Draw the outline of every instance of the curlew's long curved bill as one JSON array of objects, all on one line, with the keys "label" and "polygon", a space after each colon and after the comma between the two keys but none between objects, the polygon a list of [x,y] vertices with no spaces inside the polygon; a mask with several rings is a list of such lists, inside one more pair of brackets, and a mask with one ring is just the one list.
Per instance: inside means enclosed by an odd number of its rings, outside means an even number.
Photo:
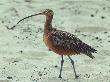
[{"label": "curlew's long curved bill", "polygon": [[43,15],[43,11],[42,13],[39,13],[28,16],[23,18],[16,23],[16,25],[15,25],[10,28],[6,27],[8,28],[6,29],[13,30],[17,25],[18,24],[22,21],[28,18],[39,15]]}]

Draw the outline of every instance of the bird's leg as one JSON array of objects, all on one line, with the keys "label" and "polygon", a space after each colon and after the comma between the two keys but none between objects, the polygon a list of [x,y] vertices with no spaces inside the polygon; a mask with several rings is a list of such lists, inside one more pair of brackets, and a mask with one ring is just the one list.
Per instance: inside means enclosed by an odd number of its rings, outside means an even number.
[{"label": "bird's leg", "polygon": [[63,78],[61,76],[63,64],[64,62],[63,56],[62,54],[61,66],[59,77],[59,78]]},{"label": "bird's leg", "polygon": [[74,71],[76,80],[79,76],[76,74],[75,66],[74,65],[74,61],[70,58],[72,57],[68,56],[72,64]]}]

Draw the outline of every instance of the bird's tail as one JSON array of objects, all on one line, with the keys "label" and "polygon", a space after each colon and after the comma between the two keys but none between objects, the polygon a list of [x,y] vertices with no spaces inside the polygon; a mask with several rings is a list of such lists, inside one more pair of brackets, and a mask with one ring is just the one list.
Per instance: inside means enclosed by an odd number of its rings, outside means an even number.
[{"label": "bird's tail", "polygon": [[85,54],[91,58],[94,59],[95,57],[91,54],[93,53],[97,53],[97,50],[91,47],[87,48],[89,49]]},{"label": "bird's tail", "polygon": [[89,53],[87,54],[86,55],[93,59],[95,58],[91,53]]}]

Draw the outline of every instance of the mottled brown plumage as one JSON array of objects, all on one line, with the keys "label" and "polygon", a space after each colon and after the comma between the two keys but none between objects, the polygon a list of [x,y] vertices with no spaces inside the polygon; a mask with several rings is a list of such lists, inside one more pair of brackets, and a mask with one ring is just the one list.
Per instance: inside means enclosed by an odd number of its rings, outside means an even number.
[{"label": "mottled brown plumage", "polygon": [[45,27],[44,30],[44,41],[47,47],[56,53],[60,55],[73,55],[82,53],[85,54],[91,58],[95,58],[94,57],[91,53],[93,53],[97,51],[90,46],[81,41],[80,39],[76,37],[72,34],[69,33],[65,31],[57,30],[54,28],[53,28],[51,23],[52,21],[53,15],[53,11],[49,9],[45,9],[47,10],[43,12],[43,15],[47,16],[46,17],[46,21],[44,27]]},{"label": "mottled brown plumage", "polygon": [[[46,17],[46,21],[44,25],[44,32],[43,39],[47,47],[52,51],[62,56],[61,65],[60,73],[59,78],[61,78],[61,74],[64,60],[63,59],[63,55],[67,55],[69,58],[72,64],[75,74],[75,78],[79,77],[76,75],[75,67],[74,66],[74,62],[71,58],[70,56],[73,55],[77,54],[81,54],[81,53],[86,55],[93,59],[95,57],[91,54],[94,53],[98,50],[96,50],[90,46],[83,42],[78,38],[74,35],[68,32],[64,31],[58,30],[52,27],[52,20],[54,13],[51,9],[47,9],[42,12],[34,15],[33,15],[26,17],[20,20],[17,24],[23,20],[30,17],[38,15],[45,15]],[[15,29],[13,28],[17,25],[13,26],[12,28],[9,29]]]}]

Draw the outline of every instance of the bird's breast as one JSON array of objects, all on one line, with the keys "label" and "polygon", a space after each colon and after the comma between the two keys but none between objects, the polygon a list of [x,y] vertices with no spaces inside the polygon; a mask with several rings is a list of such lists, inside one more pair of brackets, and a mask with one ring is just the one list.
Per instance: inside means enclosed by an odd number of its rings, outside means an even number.
[{"label": "bird's breast", "polygon": [[47,47],[47,48],[56,53],[60,55],[69,55],[78,54],[80,53],[73,51],[75,50],[66,49],[62,46],[57,46],[53,43],[55,43],[54,40],[53,41],[49,35],[45,36],[45,34],[43,38],[45,44]]}]

